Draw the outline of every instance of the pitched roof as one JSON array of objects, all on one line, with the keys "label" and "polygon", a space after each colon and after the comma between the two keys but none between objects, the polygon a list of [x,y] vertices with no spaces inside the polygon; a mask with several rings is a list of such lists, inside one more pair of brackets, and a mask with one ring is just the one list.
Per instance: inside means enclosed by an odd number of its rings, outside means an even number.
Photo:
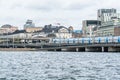
[{"label": "pitched roof", "polygon": [[46,25],[43,29],[43,32],[48,33],[54,32],[58,32],[61,28],[65,28],[65,29],[69,30],[69,29],[63,26],[50,26],[46,27]]}]

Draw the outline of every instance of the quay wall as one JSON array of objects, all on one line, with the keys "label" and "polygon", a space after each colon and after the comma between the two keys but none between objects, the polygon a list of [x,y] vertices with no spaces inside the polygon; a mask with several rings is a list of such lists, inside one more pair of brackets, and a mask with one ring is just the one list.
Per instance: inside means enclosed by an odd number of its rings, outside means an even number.
[{"label": "quay wall", "polygon": [[0,51],[36,51],[38,49],[32,48],[0,48]]}]

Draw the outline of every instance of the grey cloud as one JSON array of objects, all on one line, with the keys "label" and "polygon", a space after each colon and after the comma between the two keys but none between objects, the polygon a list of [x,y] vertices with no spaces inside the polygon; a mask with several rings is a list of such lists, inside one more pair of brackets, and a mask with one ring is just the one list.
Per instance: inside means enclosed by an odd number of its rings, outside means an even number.
[{"label": "grey cloud", "polygon": [[51,11],[53,9],[50,7],[37,5],[33,5],[31,6],[24,7],[31,10],[32,10],[45,11]]},{"label": "grey cloud", "polygon": [[87,8],[91,6],[91,4],[87,4],[75,3],[77,4],[72,4],[65,8],[67,10],[81,10]]},{"label": "grey cloud", "polygon": [[[62,8],[62,4],[61,4],[57,1],[49,1],[43,4],[36,3],[32,4],[24,5],[24,7],[28,9],[35,10],[48,11],[57,10],[62,9],[61,6]],[[39,0],[39,2],[40,2],[40,1]]]},{"label": "grey cloud", "polygon": [[75,29],[80,29],[81,23],[82,25],[82,20],[87,19],[95,19],[97,18],[96,13],[97,15],[97,9],[104,8],[117,8],[117,10],[120,10],[120,5],[117,3],[120,3],[120,1],[118,0],[108,0],[106,4],[106,1],[104,0],[0,0],[0,23],[1,25],[9,22],[9,24],[15,24],[17,26],[22,26],[23,28],[23,25],[27,19],[32,19],[36,25],[39,24],[39,26],[43,25],[57,22],[62,23],[65,25],[73,25]]}]

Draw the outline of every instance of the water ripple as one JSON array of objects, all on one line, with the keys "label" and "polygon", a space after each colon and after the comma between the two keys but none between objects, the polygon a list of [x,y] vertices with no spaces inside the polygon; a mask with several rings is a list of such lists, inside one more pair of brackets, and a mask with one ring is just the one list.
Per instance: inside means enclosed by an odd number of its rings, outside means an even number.
[{"label": "water ripple", "polygon": [[0,52],[0,80],[120,80],[120,54],[118,53],[113,53],[115,54],[109,53],[100,53],[82,52],[42,52],[32,52],[30,51],[26,52],[22,51],[24,52]]}]

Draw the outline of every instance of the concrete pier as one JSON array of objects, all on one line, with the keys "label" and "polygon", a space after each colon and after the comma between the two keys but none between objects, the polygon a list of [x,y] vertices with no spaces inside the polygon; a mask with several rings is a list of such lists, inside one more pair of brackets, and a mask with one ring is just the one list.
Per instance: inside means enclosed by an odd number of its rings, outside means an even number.
[{"label": "concrete pier", "polygon": [[101,52],[101,47],[86,47],[85,50],[87,52]]},{"label": "concrete pier", "polygon": [[120,52],[120,47],[109,47],[108,50],[108,52]]},{"label": "concrete pier", "polygon": [[77,51],[78,52],[77,50],[79,49],[73,48],[62,48],[61,51],[65,51],[66,53],[66,51],[75,52]]},{"label": "concrete pier", "polygon": [[104,52],[108,52],[108,47],[104,47]]},{"label": "concrete pier", "polygon": [[81,47],[80,49],[79,47],[79,52],[85,52],[85,47]]},{"label": "concrete pier", "polygon": [[79,52],[79,48],[76,48],[76,52]]},{"label": "concrete pier", "polygon": [[100,47],[102,48],[102,52],[104,52],[104,47]]}]

